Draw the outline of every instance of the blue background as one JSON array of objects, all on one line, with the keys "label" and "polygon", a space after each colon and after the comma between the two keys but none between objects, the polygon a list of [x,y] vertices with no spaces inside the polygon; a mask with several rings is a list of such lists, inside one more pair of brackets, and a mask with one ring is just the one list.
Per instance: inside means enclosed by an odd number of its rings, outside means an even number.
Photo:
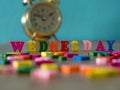
[{"label": "blue background", "polygon": [[[103,39],[101,40],[112,39],[120,39],[120,0],[59,0],[61,1],[59,7],[61,10],[63,18],[63,22],[58,32],[57,31],[57,36],[60,40],[64,39],[71,40],[75,39],[78,40],[88,39],[92,40],[96,40]],[[14,40],[29,40],[30,38],[25,34],[21,24],[21,17],[23,13],[28,7],[23,7],[22,2],[22,0],[0,0],[0,43],[2,42],[6,42]]]}]

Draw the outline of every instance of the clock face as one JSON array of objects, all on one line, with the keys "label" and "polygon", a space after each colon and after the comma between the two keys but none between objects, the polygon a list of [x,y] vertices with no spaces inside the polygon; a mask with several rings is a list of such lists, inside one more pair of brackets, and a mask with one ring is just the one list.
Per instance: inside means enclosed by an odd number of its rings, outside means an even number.
[{"label": "clock face", "polygon": [[61,22],[61,15],[58,8],[54,5],[49,3],[40,3],[40,4],[33,6],[30,11],[30,15],[29,17],[31,25],[35,31],[42,34],[43,35],[49,35],[54,34],[57,30]]}]

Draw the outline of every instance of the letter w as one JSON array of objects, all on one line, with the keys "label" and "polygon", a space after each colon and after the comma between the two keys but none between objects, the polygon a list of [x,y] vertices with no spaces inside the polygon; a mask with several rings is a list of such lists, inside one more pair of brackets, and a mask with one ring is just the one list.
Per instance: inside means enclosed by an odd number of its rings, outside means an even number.
[{"label": "letter w", "polygon": [[15,53],[17,50],[17,48],[20,53],[23,47],[24,43],[25,42],[10,42],[13,50]]}]

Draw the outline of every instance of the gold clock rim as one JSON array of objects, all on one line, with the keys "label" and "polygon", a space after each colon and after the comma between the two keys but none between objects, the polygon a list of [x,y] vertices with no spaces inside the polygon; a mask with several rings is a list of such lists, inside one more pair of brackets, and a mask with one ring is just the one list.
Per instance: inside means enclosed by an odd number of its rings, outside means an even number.
[{"label": "gold clock rim", "polygon": [[[57,7],[52,3],[46,2],[40,2],[34,5],[28,10],[26,14],[27,14],[27,18],[28,22],[29,23],[31,27],[30,27],[32,31],[37,33],[39,37],[40,36],[51,36],[57,32],[59,27],[60,27],[60,26],[62,22],[62,17],[61,13]],[[35,30],[31,23],[30,18],[30,13],[32,9],[33,11],[33,8],[38,6],[39,5],[51,5],[55,10],[58,14],[59,15],[58,18],[58,23],[54,28],[52,31],[53,32],[45,33],[47,34],[39,32]]]},{"label": "gold clock rim", "polygon": [[[31,30],[29,26],[27,26],[28,24],[27,18],[26,15],[27,10],[23,15],[21,20],[22,24],[23,27],[25,32],[28,36],[34,40],[38,40],[36,41],[42,40],[46,40],[50,38],[50,36],[41,36],[37,34],[37,33],[32,30]],[[25,21],[22,20],[23,18],[24,20]]]}]

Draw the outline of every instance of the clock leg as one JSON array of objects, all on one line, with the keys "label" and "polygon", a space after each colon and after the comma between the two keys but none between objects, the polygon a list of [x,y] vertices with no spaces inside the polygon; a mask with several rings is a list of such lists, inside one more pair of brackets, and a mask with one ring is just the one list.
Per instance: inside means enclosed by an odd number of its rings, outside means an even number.
[{"label": "clock leg", "polygon": [[33,40],[34,40],[37,34],[36,31],[34,34],[33,32],[32,39]]},{"label": "clock leg", "polygon": [[56,40],[58,40],[55,34],[53,34],[53,38]]}]

